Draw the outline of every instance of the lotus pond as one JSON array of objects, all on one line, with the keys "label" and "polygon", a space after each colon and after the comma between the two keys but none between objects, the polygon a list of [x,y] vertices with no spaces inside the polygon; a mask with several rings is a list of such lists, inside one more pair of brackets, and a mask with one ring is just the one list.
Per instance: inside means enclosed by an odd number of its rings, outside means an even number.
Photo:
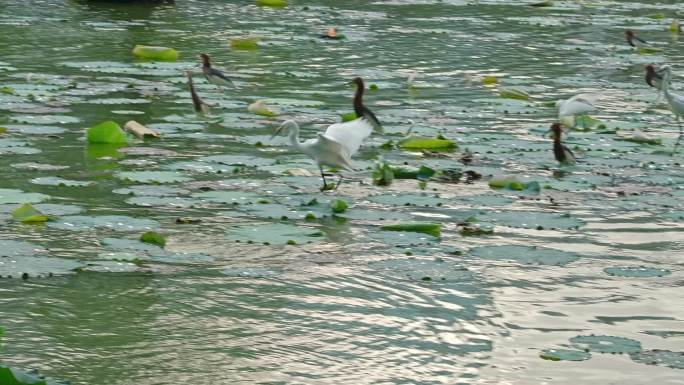
[{"label": "lotus pond", "polygon": [[[187,0],[152,5],[72,0],[0,0],[0,381],[35,384],[34,368],[53,384],[307,384],[681,384],[684,377],[684,311],[682,291],[684,258],[684,149],[672,154],[678,131],[672,114],[643,81],[644,65],[674,63],[675,75],[683,75],[684,37],[667,31],[681,5],[678,1],[554,1],[535,8],[515,0],[291,0],[285,8],[259,7],[253,1]],[[321,192],[316,164],[271,133],[284,119],[296,119],[307,139],[352,111],[350,79],[361,75],[369,87],[365,102],[384,124],[385,134],[370,136],[338,190]],[[599,93],[598,112],[565,133],[565,143],[583,159],[576,166],[558,166],[545,132],[556,117],[554,101],[579,93]],[[132,119],[161,134],[161,139],[130,139],[126,145],[88,144],[85,130],[108,120],[122,125]],[[220,89],[202,79],[197,54],[207,52],[237,87]],[[131,54],[138,44],[175,48],[179,59],[165,62],[141,61]],[[184,72],[194,70],[197,92],[212,109],[210,116],[194,114]],[[400,145],[407,137],[451,140],[456,146],[438,151]],[[628,27],[657,47],[653,53],[634,52],[623,39]],[[247,106],[261,99],[277,116],[250,114]],[[319,39],[328,27],[337,27],[342,40]],[[146,231],[163,235],[161,244],[139,241]],[[674,76],[673,89],[684,89],[684,77]]]}]

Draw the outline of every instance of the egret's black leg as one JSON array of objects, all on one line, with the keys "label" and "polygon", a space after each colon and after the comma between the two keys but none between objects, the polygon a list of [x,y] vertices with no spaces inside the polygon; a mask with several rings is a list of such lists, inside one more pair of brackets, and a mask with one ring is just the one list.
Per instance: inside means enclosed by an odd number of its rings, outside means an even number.
[{"label": "egret's black leg", "polygon": [[325,178],[325,175],[323,171],[322,166],[319,166],[320,172],[321,170],[321,174],[323,181],[323,188],[322,186],[321,191],[326,191],[328,186]]},{"label": "egret's black leg", "polygon": [[679,116],[677,116],[677,120],[679,128],[679,135],[676,143],[675,144],[673,151],[673,155],[677,150],[680,143],[683,135],[684,135],[684,133],[681,121]]},{"label": "egret's black leg", "polygon": [[339,178],[339,179],[335,187],[336,190],[339,187],[343,180],[343,178],[342,174],[338,174]]}]

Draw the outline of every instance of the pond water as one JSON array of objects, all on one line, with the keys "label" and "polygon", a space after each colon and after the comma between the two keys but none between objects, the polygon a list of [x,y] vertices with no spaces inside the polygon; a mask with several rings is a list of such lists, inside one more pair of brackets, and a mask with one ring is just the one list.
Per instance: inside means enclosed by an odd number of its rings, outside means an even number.
[{"label": "pond water", "polygon": [[[514,0],[291,1],[288,8],[259,8],[251,1],[179,0],[174,4],[143,5],[71,0],[0,1],[0,128],[0,225],[0,325],[3,329],[1,363],[78,384],[599,384],[684,384],[684,308],[682,300],[684,237],[684,150],[671,154],[678,131],[673,115],[643,80],[644,64],[682,63],[684,46],[666,27],[681,6],[678,1],[555,1],[551,7],[531,7]],[[365,101],[385,125],[385,134],[372,136],[354,158],[355,168],[337,190],[322,193],[315,163],[271,134],[283,119],[297,119],[307,139],[352,111],[350,79],[361,75],[371,87]],[[558,167],[545,134],[557,115],[552,102],[581,92],[601,95],[593,129],[566,131],[565,142],[583,158],[577,166]],[[86,144],[84,130],[106,120],[139,122],[163,134],[160,140],[133,141],[126,147]],[[371,174],[379,157],[394,165],[425,166],[459,178],[397,179],[389,186],[373,185]],[[442,153],[411,151],[382,144],[399,141],[408,133],[429,137],[441,135],[458,143],[458,150]],[[197,54],[206,53],[235,80],[236,88],[220,89],[202,79]],[[180,51],[177,62],[141,62],[130,54],[136,44],[167,46]],[[441,236],[381,230],[380,226],[413,221],[441,223]],[[184,78],[187,70],[194,71],[200,97],[213,106],[211,116],[195,115]],[[52,219],[42,226],[13,221],[11,211],[27,201]],[[660,50],[646,55],[635,52],[625,43],[624,32],[629,27]],[[522,191],[489,188],[488,179],[509,174],[532,187]],[[247,105],[261,99],[280,113],[272,119],[247,112]],[[168,240],[164,249],[137,240],[144,231],[156,230]],[[230,39],[260,36],[257,50],[232,50]],[[347,38],[339,41],[319,40],[318,35],[333,25]],[[331,201],[342,198],[351,207],[333,217]],[[505,89],[527,92],[529,100],[501,98]],[[661,140],[653,145],[626,140],[643,135]],[[464,221],[491,234],[467,235]],[[674,89],[683,87],[682,68],[675,66]]]}]

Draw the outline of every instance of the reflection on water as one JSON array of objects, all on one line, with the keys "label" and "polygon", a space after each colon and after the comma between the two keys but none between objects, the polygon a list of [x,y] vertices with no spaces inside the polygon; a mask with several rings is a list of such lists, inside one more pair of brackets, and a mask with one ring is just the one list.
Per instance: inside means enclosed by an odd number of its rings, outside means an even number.
[{"label": "reflection on water", "polygon": [[[0,126],[8,128],[0,143],[0,263],[31,255],[36,261],[79,260],[84,269],[119,269],[120,273],[82,273],[27,280],[0,279],[0,324],[5,330],[1,362],[84,384],[533,384],[680,383],[684,310],[680,299],[684,201],[681,155],[670,156],[677,132],[667,108],[653,104],[656,94],[643,83],[643,65],[681,62],[682,46],[663,29],[679,3],[595,3],[555,2],[553,7],[528,7],[508,0],[462,1],[294,1],[285,9],[260,8],[247,1],[164,1],[139,4],[106,1],[0,0],[0,89]],[[349,79],[358,75],[374,86],[365,96],[387,130],[362,148],[339,191],[323,194],[311,160],[285,147],[286,139],[269,137],[282,117],[298,120],[307,139],[351,110]],[[588,132],[568,131],[565,141],[583,157],[577,167],[559,171],[544,135],[556,114],[550,104],[579,92],[600,92],[600,126]],[[378,155],[392,162],[484,176],[465,183],[429,183],[424,191],[415,180],[396,180],[390,188],[371,185],[370,172]],[[82,130],[109,118],[122,123],[133,118],[163,133],[162,140],[131,143],[127,149],[84,144]],[[584,349],[571,339],[592,334],[637,340],[644,350],[638,354],[604,354],[593,350],[587,361],[543,361],[539,353],[548,349]],[[215,112],[206,120],[193,114],[183,72],[199,71],[197,54],[205,52],[236,81],[237,88],[222,90],[196,77],[198,91]],[[412,153],[380,146],[408,132],[425,136],[446,135],[461,146],[456,154]],[[41,209],[58,218],[42,227],[13,223],[10,213],[20,202],[47,199]],[[181,52],[176,63],[140,63],[130,55],[134,44],[169,46]],[[442,237],[378,230],[378,225],[411,220],[442,222]],[[505,174],[539,183],[542,193],[491,190],[487,178]],[[664,50],[654,55],[638,55],[625,46],[623,31],[628,25]],[[135,241],[147,227],[160,229],[169,239],[165,251]],[[247,105],[261,98],[284,113],[275,120],[248,114]],[[457,225],[466,221],[495,226],[493,236],[462,236]],[[259,50],[231,51],[230,38],[261,36]],[[618,139],[637,129],[663,140],[662,147]],[[35,183],[45,176],[94,183],[86,188]],[[514,88],[531,94],[529,102],[499,98],[499,88]],[[351,204],[348,212],[332,218],[330,201],[339,197]],[[316,37],[332,25],[348,39],[324,42]],[[130,172],[162,171],[144,182],[124,178]],[[497,76],[498,86],[482,86],[482,75]],[[465,150],[472,154],[468,166],[458,161]],[[269,229],[250,239],[249,229]]]}]

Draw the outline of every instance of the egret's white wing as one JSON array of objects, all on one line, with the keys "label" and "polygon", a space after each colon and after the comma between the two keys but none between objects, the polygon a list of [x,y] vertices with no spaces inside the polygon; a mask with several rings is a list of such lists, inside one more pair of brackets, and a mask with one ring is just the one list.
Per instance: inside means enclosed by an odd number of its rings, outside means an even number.
[{"label": "egret's white wing", "polygon": [[678,116],[684,116],[684,96],[674,93],[668,91],[666,95],[669,103],[673,112]]},{"label": "egret's white wing", "polygon": [[328,138],[333,140],[345,147],[350,157],[356,153],[364,140],[370,136],[373,130],[372,124],[366,118],[359,118],[348,122],[334,124],[328,127],[324,135]]},{"label": "egret's white wing", "polygon": [[558,110],[558,117],[587,114],[596,110],[594,103],[599,98],[595,95],[585,94],[578,94],[564,101],[557,102]]},{"label": "egret's white wing", "polygon": [[319,163],[332,167],[345,169],[349,170],[353,170],[350,154],[344,145],[343,145],[335,139],[328,137],[327,134],[318,134],[318,140],[316,144],[316,157]]}]

